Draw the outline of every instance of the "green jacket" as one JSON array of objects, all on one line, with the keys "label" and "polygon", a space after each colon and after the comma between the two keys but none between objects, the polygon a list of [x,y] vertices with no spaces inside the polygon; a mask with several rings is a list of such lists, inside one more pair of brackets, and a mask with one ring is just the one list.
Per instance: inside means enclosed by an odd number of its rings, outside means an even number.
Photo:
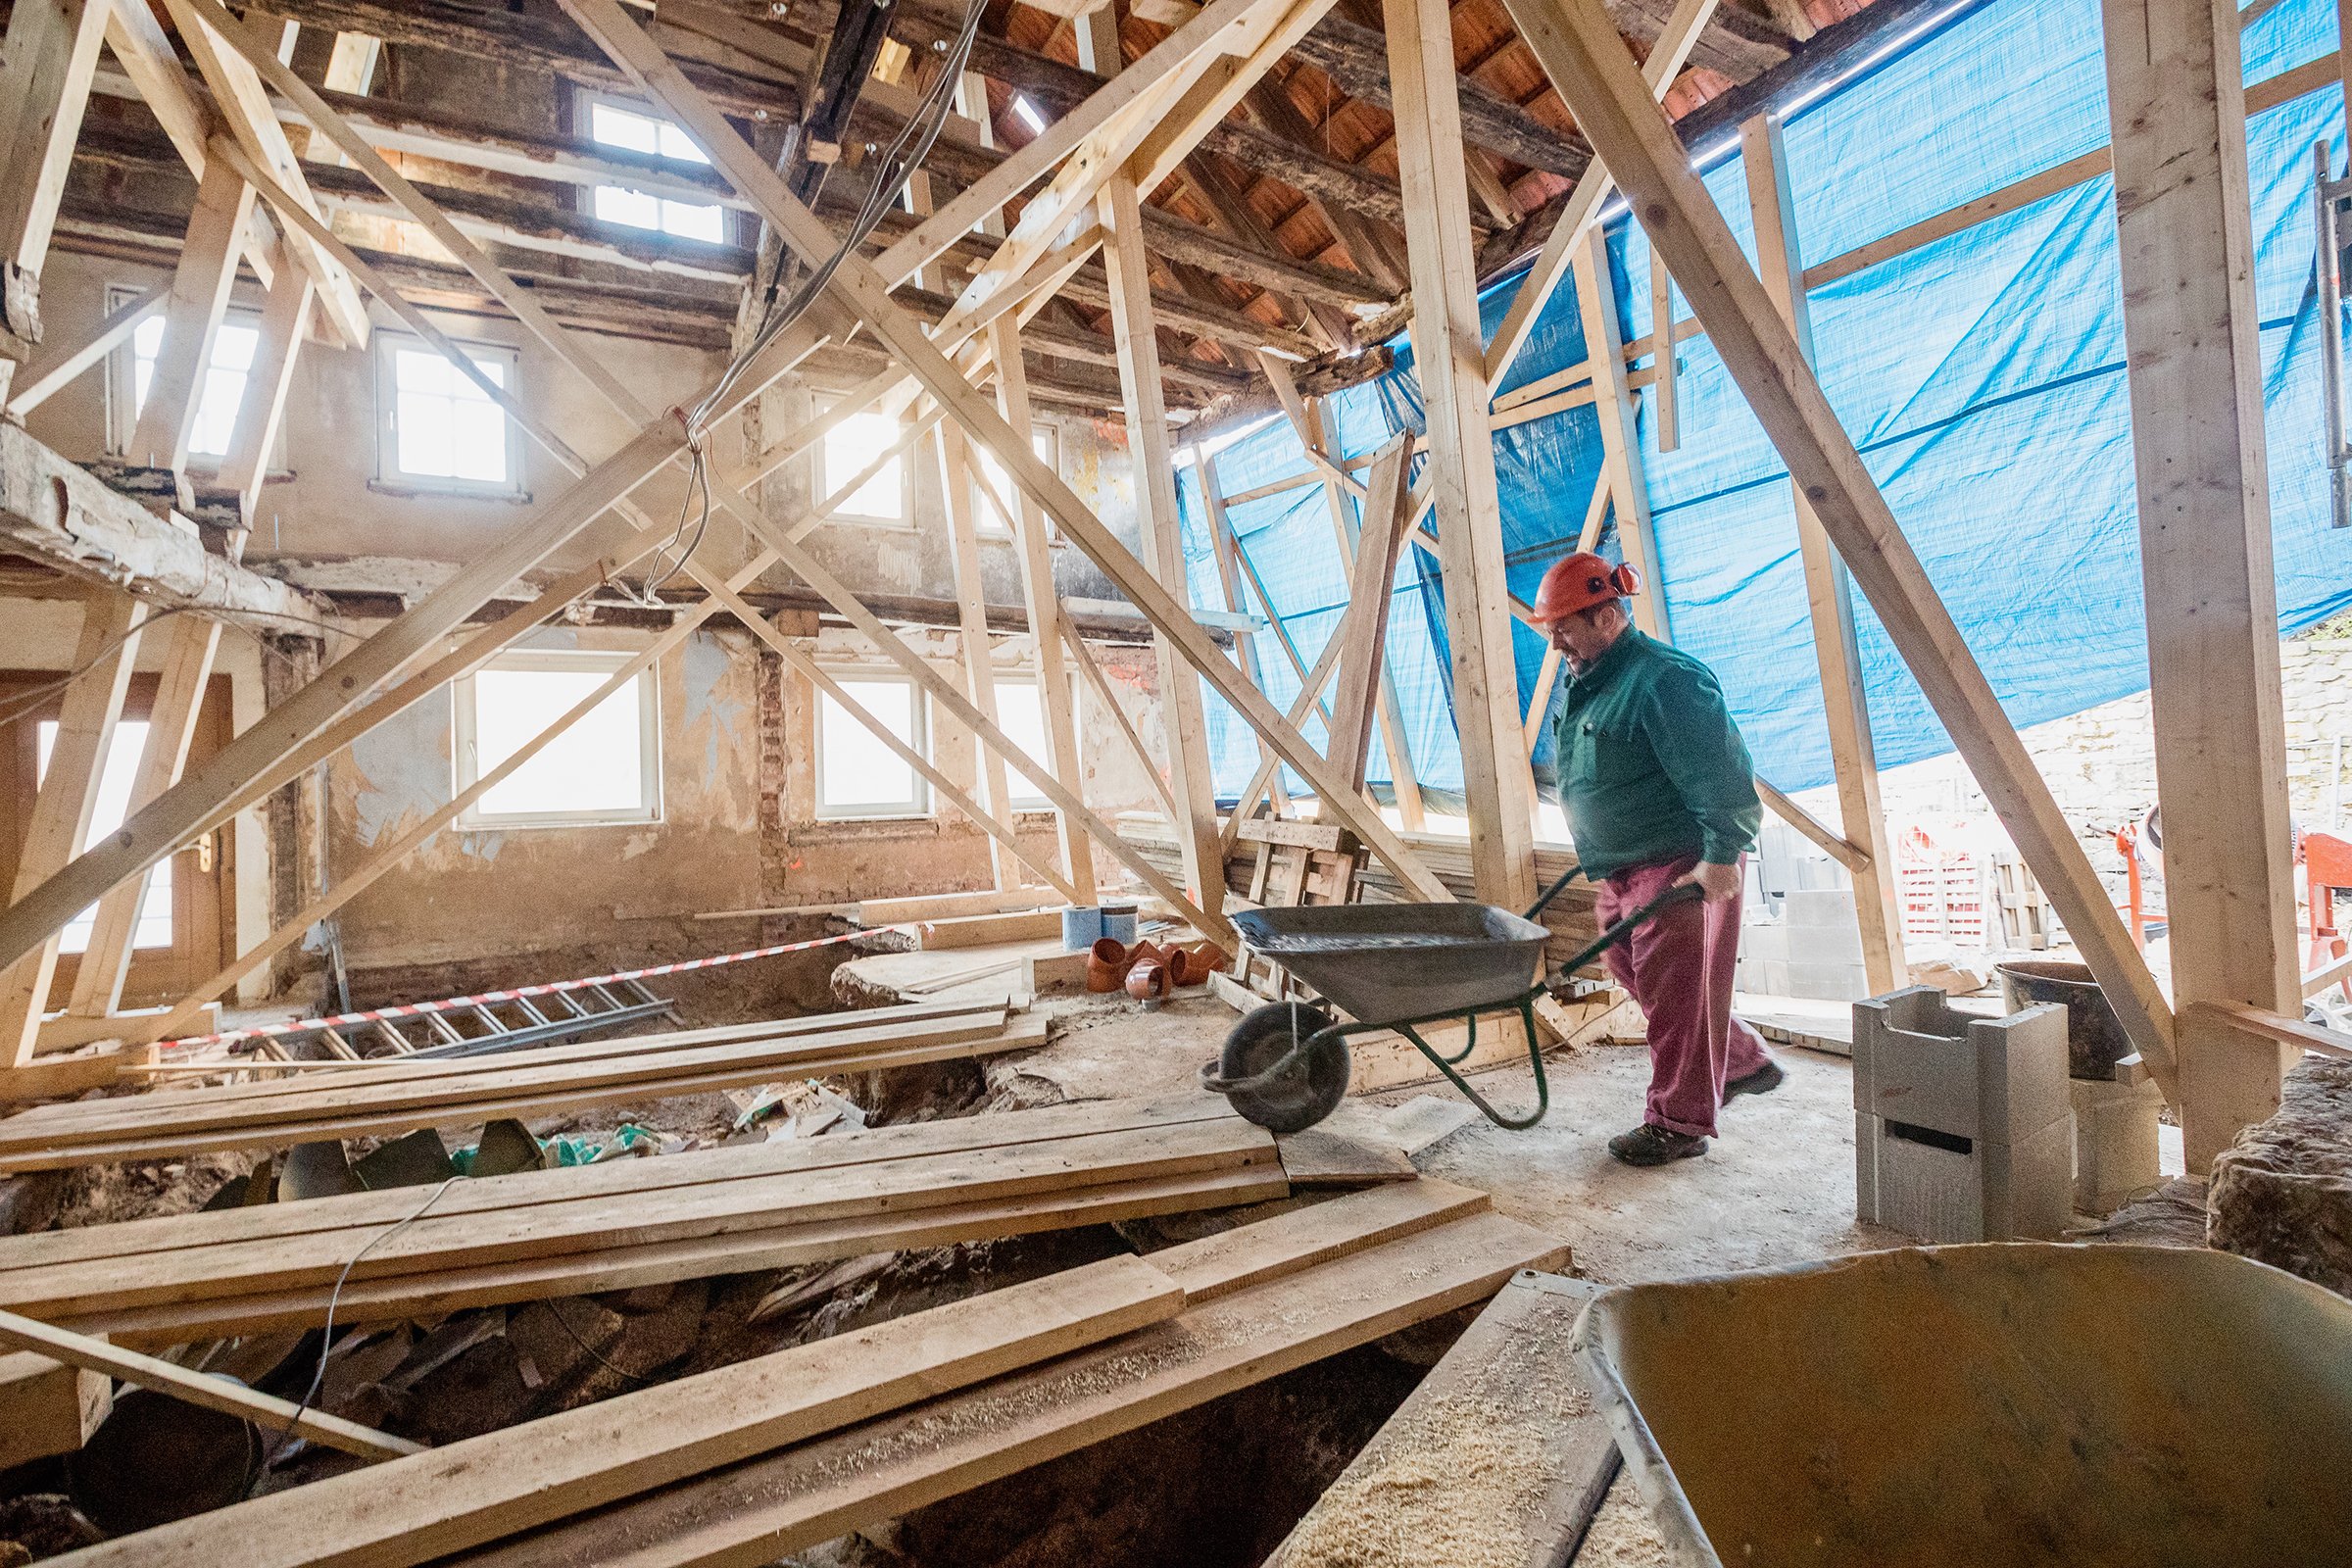
[{"label": "green jacket", "polygon": [[1755,846],[1762,813],[1748,752],[1729,713],[1718,680],[1704,663],[1631,627],[1592,667],[1571,678],[1554,728],[1557,792],[1581,862],[1592,882],[1633,866],[1694,853],[1708,862],[1732,863]]}]

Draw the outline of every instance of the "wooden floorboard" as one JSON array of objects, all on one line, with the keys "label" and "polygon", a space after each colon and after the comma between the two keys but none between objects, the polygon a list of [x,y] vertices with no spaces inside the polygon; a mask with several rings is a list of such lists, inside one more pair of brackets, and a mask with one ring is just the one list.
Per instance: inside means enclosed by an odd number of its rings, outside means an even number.
[{"label": "wooden floorboard", "polygon": [[1344,1561],[1563,1563],[1570,1559],[1619,1469],[1618,1451],[1603,1415],[1593,1406],[1566,1348],[1574,1325],[1596,1287],[1553,1275],[1523,1273],[1506,1286],[1266,1561],[1264,1568],[1298,1568]]},{"label": "wooden floorboard", "polygon": [[1175,1315],[1185,1303],[1181,1288],[1141,1258],[1117,1257],[493,1433],[364,1473],[347,1474],[109,1543],[74,1555],[85,1565],[137,1564],[144,1568],[404,1568],[788,1445],[1010,1370],[1118,1337]]},{"label": "wooden floorboard", "polygon": [[0,1123],[0,1175],[112,1161],[175,1158],[197,1153],[278,1148],[311,1141],[393,1135],[424,1127],[465,1127],[506,1117],[526,1118],[598,1106],[716,1092],[796,1076],[877,1070],[1037,1048],[1047,1038],[1044,1018],[1024,1017],[1004,1028],[977,1014],[969,1025],[915,1025],[932,1044],[908,1046],[912,1031],[845,1045],[840,1037],[821,1037],[750,1051],[698,1070],[681,1071],[675,1058],[653,1057],[640,1077],[610,1063],[595,1063],[591,1074],[549,1073],[510,1084],[505,1095],[479,1099],[475,1083],[454,1100],[431,1094],[392,1094],[301,1120],[243,1120],[232,1111],[191,1116],[196,1125],[160,1127],[142,1113],[118,1132],[99,1125],[60,1129],[14,1126],[19,1117]]},{"label": "wooden floorboard", "polygon": [[[1494,1294],[1517,1270],[1563,1265],[1567,1249],[1526,1225],[1487,1211],[1423,1230],[1190,1305],[1180,1317],[1073,1355],[518,1539],[452,1557],[469,1568],[570,1568],[589,1560],[604,1568],[748,1568],[1032,1466]],[[1383,1194],[1377,1190],[1316,1206],[1324,1209]]]},{"label": "wooden floorboard", "polygon": [[1275,1163],[1271,1136],[1237,1117],[1142,1132],[1100,1133],[1031,1145],[692,1186],[448,1215],[433,1213],[413,1189],[408,1212],[422,1214],[392,1230],[340,1228],[0,1272],[0,1308],[47,1318],[82,1317],[155,1304],[253,1295],[330,1284],[593,1253],[612,1249],[714,1241],[744,1233],[832,1224],[880,1227],[911,1211],[1073,1194],[1091,1187]]}]

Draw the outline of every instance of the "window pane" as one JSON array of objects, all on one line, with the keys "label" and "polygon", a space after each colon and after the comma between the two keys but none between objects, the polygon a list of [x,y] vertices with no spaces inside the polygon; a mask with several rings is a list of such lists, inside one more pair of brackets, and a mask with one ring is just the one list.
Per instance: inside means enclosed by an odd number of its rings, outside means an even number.
[{"label": "window pane", "polygon": [[[611,814],[647,810],[642,715],[644,674],[612,695],[476,802],[471,814],[478,818],[522,814]],[[477,778],[492,771],[611,677],[609,669],[492,669],[481,670],[472,678]]]},{"label": "window pane", "polygon": [[662,157],[707,165],[709,161],[703,151],[683,129],[665,121],[659,123],[658,151]]},{"label": "window pane", "polygon": [[[394,466],[399,474],[416,477],[454,478],[488,484],[509,483],[507,416],[480,388],[434,351],[401,347],[394,349],[395,416]],[[502,389],[510,384],[509,365],[500,357],[474,356],[474,364]]]},{"label": "window pane", "polygon": [[[254,326],[223,322],[215,332],[210,359],[198,388],[197,414],[189,446],[194,455],[214,457],[225,456],[233,432],[235,419],[259,343],[259,329]],[[133,427],[149,394],[166,324],[162,316],[151,316],[139,324],[132,336],[133,368]],[[125,453],[135,461],[144,462],[142,455]]]},{"label": "window pane", "polygon": [[[849,417],[827,433],[824,439],[824,487],[828,494],[858,475],[898,442],[903,432],[899,422],[881,414],[861,413]],[[897,520],[903,516],[902,457],[894,456],[870,479],[860,486],[838,511],[842,514]]]},{"label": "window pane", "polygon": [[661,204],[660,226],[668,234],[712,243],[722,243],[724,239],[723,210],[715,204],[706,205],[664,200]]},{"label": "window pane", "polygon": [[[819,693],[819,809],[837,813],[915,809],[921,801],[915,771],[827,693]],[[903,681],[845,679],[838,682],[850,699],[877,718],[902,741],[914,746],[915,694],[911,684]]]},{"label": "window pane", "polygon": [[[149,726],[145,721],[122,720],[117,723],[108,749],[84,845],[120,829],[125,819]],[[172,941],[172,858],[159,861],[148,878],[135,930],[135,948],[169,948]],[[61,931],[60,954],[76,955],[86,952],[95,925],[96,905],[80,911]],[[59,727],[55,720],[41,720],[37,727],[36,782],[45,778]]]},{"label": "window pane", "polygon": [[[979,471],[984,476],[988,489],[1007,507],[1018,508],[1019,502],[1009,475],[992,452],[976,448]],[[983,492],[975,495],[974,503],[977,532],[1008,536],[1011,530],[1006,518]],[[1032,450],[1049,468],[1058,468],[1054,428],[1033,430]]]},{"label": "window pane", "polygon": [[[999,728],[1030,759],[1044,764],[1050,755],[1039,686],[1035,681],[998,681],[994,687]],[[1051,803],[1033,782],[1007,763],[1007,798],[1015,807],[1046,806]]]},{"label": "window pane", "polygon": [[660,143],[661,123],[650,117],[629,113],[616,107],[599,102],[591,105],[590,131],[592,139],[600,143],[648,154],[660,154],[662,150]]},{"label": "window pane", "polygon": [[619,187],[599,186],[594,193],[594,213],[601,220],[645,228],[662,227],[662,202],[657,197]]}]

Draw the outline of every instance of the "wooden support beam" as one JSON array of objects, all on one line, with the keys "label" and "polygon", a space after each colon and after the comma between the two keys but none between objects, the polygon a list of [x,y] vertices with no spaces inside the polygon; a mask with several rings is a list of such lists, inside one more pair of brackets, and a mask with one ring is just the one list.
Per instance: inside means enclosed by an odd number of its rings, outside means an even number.
[{"label": "wooden support beam", "polygon": [[[1241,577],[1240,551],[1221,496],[1214,456],[1195,446],[1194,455],[1226,609],[1231,613],[1243,613],[1245,604]],[[1277,760],[1262,737],[1256,739],[1262,771],[1267,775],[1271,804],[1275,816],[1287,816],[1291,810],[1287,790],[1283,787]],[[1236,651],[1246,676],[1262,692],[1265,688],[1256,630],[1239,634]],[[1255,804],[1251,801],[1238,804],[1219,838],[1224,853],[1230,855],[1240,823]]]},{"label": "wooden support beam", "polygon": [[8,397],[7,413],[18,420],[87,370],[101,364],[109,353],[132,336],[139,324],[169,299],[172,286],[167,279],[110,311],[92,331],[77,341],[49,341],[40,355],[25,363]]},{"label": "wooden support beam", "polygon": [[[1057,641],[1062,615],[1054,579],[1052,544],[1047,514],[1023,492],[1007,522],[1013,533],[1032,637],[1042,649]],[[1043,760],[1058,781],[1083,777],[1083,766],[1066,674],[1057,660],[1040,660],[1038,678],[1047,756]],[[1019,347],[1019,326],[1010,315],[1002,315],[987,328],[990,347],[996,366],[996,405],[1008,428],[1022,441],[1021,455],[1034,458],[1025,434],[1035,427]],[[1088,887],[1095,885],[1094,851],[1088,833],[1076,815],[1065,810],[1056,812],[1055,830],[1064,865],[1072,881]]]},{"label": "wooden support beam", "polygon": [[[175,617],[165,634],[167,649],[129,804],[132,811],[149,803],[177,780],[195,732],[220,638],[220,622],[191,614]],[[79,963],[68,1012],[86,1017],[101,1017],[116,1011],[132,956],[140,910],[150,877],[144,873],[116,886],[99,903],[91,935]]]},{"label": "wooden support beam", "polygon": [[[19,853],[15,897],[20,901],[71,861],[85,838],[95,807],[105,763],[136,656],[139,631],[149,612],[145,603],[119,592],[100,590],[87,602],[71,667],[79,672],[66,689],[55,738]],[[0,973],[0,1077],[32,1059],[61,942],[55,929]]]},{"label": "wooden support beam", "polygon": [[1691,302],[1692,309],[1983,789],[2051,898],[2128,1032],[2161,1084],[2173,1083],[2171,1009],[2125,931],[2072,827],[2049,795],[2026,749],[1821,389],[1788,325],[1781,319],[1609,21],[1592,0],[1504,0],[1520,30],[1627,193],[1634,211]]},{"label": "wooden support beam", "polygon": [[111,0],[25,0],[12,9],[0,66],[0,146],[9,149],[6,167],[0,171],[0,402],[5,400],[16,364],[26,358],[41,335],[37,308],[38,284],[89,90]]},{"label": "wooden support beam", "polygon": [[[244,50],[254,44],[254,33],[210,0],[164,0],[200,74],[212,89],[215,108],[239,146],[314,216],[318,214],[297,157]],[[359,291],[340,264],[302,233],[288,237],[293,254],[317,283],[321,311],[346,347],[365,347],[370,324]]]},{"label": "wooden support beam", "polygon": [[212,348],[233,287],[254,192],[234,170],[215,159],[201,183],[166,311],[165,326],[145,403],[140,407],[128,453],[134,462],[178,472],[184,470]]},{"label": "wooden support beam", "polygon": [[1593,374],[1592,389],[1603,450],[1602,480],[1609,490],[1621,554],[1641,574],[1642,587],[1633,597],[1633,616],[1639,628],[1654,637],[1671,640],[1663,600],[1663,585],[1652,526],[1634,400],[1624,376],[1624,346],[1617,300],[1601,234],[1593,229],[1578,249],[1574,264],[1577,298]]},{"label": "wooden support beam", "polygon": [[[1122,543],[1032,451],[906,314],[889,299],[882,275],[858,258],[848,258],[833,272],[829,293],[849,306],[892,354],[976,441],[992,449],[1006,473],[1154,624],[1182,648],[1188,661],[1319,790],[1328,789],[1340,817],[1416,892],[1438,901],[1451,897],[1393,829],[1340,789],[1328,765],[1282,718]],[[813,263],[833,254],[832,234],[793,196],[773,171],[612,0],[564,0],[565,9],[646,91],[664,104],[793,248]],[[0,916],[0,955],[6,952],[6,916]]]},{"label": "wooden support beam", "polygon": [[2201,1173],[2239,1130],[2275,1112],[2290,1052],[2235,1046],[2198,1020],[2197,1004],[2244,1004],[2291,1015],[2301,1012],[2258,313],[2254,287],[2241,55],[2234,8],[2198,0],[2102,0],[2159,798],[2165,808],[2165,861],[2174,998],[2184,1013],[2177,1086],[2165,1086],[2181,1118],[2188,1169]]},{"label": "wooden support beam", "polygon": [[[959,430],[944,421],[934,430],[934,445],[948,514],[951,562],[958,613],[959,656],[968,699],[993,721],[997,719],[995,680],[976,528],[973,514],[973,485],[967,449]],[[1009,830],[1013,818],[1003,759],[990,749],[974,744],[981,803],[987,814]],[[1008,864],[1002,842],[990,840],[992,880],[999,890],[1019,884],[1020,878]]]},{"label": "wooden support beam", "polygon": [[285,405],[316,289],[315,281],[287,256],[282,255],[259,325],[256,351],[220,476],[220,483],[238,493],[241,514],[249,519],[254,515],[282,425]]},{"label": "wooden support beam", "polygon": [[[1871,995],[1881,996],[1909,983],[1891,844],[1881,804],[1875,746],[1855,629],[1850,579],[1806,497],[1792,489],[1791,497],[1843,830],[1841,837],[1864,854],[1864,864],[1852,872],[1863,960]],[[1800,245],[1779,122],[1760,116],[1741,126],[1741,145],[1761,281],[1809,362],[1813,353]]]},{"label": "wooden support beam", "polygon": [[1452,34],[1444,0],[1388,0],[1386,18],[1401,183],[1419,220],[1407,236],[1415,308],[1410,330],[1428,418],[1429,470],[1446,589],[1453,705],[1460,746],[1474,880],[1480,900],[1516,909],[1534,898],[1533,798],[1523,758],[1500,525],[1476,289],[1474,245],[1459,149],[1463,138],[1452,58]]},{"label": "wooden support beam", "polygon": [[1363,613],[1353,618],[1339,661],[1330,745],[1330,758],[1359,791],[1364,787],[1373,725],[1385,673],[1385,653],[1395,570],[1403,544],[1409,437],[1397,436],[1382,449],[1373,467],[1362,523],[1353,542],[1348,600],[1350,608],[1362,606]]},{"label": "wooden support beam", "polygon": [[216,1378],[142,1352],[114,1347],[103,1339],[53,1326],[16,1313],[0,1311],[0,1346],[43,1355],[68,1365],[95,1371],[185,1402],[237,1417],[277,1438],[298,1436],[319,1445],[374,1462],[426,1452],[424,1446],[246,1387],[233,1379]]},{"label": "wooden support beam", "polygon": [[[1581,173],[1485,352],[1488,384],[1499,385],[1527,340],[1543,309],[1568,271],[1572,260],[1616,185],[1604,164],[1594,162]],[[1691,49],[1717,8],[1717,0],[1678,0],[1643,67],[1643,76],[1654,94],[1662,97],[1678,77]]]},{"label": "wooden support beam", "polygon": [[[113,0],[106,22],[105,37],[134,97],[145,103],[194,180],[201,184],[209,166],[209,140],[220,128],[208,95],[190,78],[169,34],[146,0]],[[249,213],[244,247],[245,261],[266,287],[275,284],[275,230],[266,214]],[[101,71],[93,80],[93,90],[111,93],[121,89],[109,83],[110,73]],[[84,131],[121,128],[111,123],[93,122]],[[87,155],[91,138],[85,133],[78,153]]]},{"label": "wooden support beam", "polygon": [[[1105,265],[1112,282],[1114,331],[1120,348],[1120,372],[1130,449],[1137,467],[1137,510],[1148,565],[1178,610],[1189,615],[1190,598],[1182,550],[1180,517],[1155,330],[1148,294],[1149,262],[1142,232],[1137,185],[1123,175],[1106,183],[1099,200]],[[1164,633],[1154,639],[1171,785],[1180,812],[1171,824],[1178,843],[1185,882],[1197,902],[1213,914],[1222,908],[1226,882],[1200,684],[1178,646]]]},{"label": "wooden support beam", "polygon": [[[1046,859],[1021,849],[1009,824],[999,819],[988,806],[974,800],[920,752],[899,738],[889,726],[862,706],[808,654],[710,569],[690,562],[687,568],[712,596],[714,603],[735,612],[737,618],[798,674],[834,701],[923,778],[938,793],[989,835],[1006,854],[1036,872],[1056,894],[1074,904],[1092,904],[1088,885],[1073,882]],[[1006,748],[1000,731],[993,752],[1001,766]],[[976,749],[991,752],[985,731],[975,729]],[[937,689],[953,690],[933,671]]]},{"label": "wooden support beam", "polygon": [[1678,392],[1679,365],[1674,329],[1675,304],[1673,284],[1662,255],[1651,252],[1650,290],[1652,328],[1650,343],[1653,370],[1651,406],[1654,439],[1661,454],[1675,452],[1680,446]]},{"label": "wooden support beam", "polygon": [[1063,638],[1085,684],[1093,690],[1098,701],[1109,714],[1159,798],[1172,825],[1181,818],[1177,802],[1160,762],[1153,758],[1075,624],[1065,616],[1060,622]]}]

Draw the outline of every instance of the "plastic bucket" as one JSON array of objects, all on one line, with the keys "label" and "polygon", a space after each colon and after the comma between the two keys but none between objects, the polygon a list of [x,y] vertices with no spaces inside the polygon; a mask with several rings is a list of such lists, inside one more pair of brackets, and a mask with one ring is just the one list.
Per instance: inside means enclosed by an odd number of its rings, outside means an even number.
[{"label": "plastic bucket", "polygon": [[1803,1267],[1613,1290],[1594,1299],[1574,1333],[1576,1355],[1679,1566],[1903,1564],[1905,1568],[2131,1568],[2343,1563],[2352,1547],[2352,1301],[2291,1275],[2227,1252],[2168,1248],[1993,1244],[1871,1253]]},{"label": "plastic bucket", "polygon": [[2109,1081],[2114,1065],[2135,1051],[2088,966],[2075,961],[2021,960],[1994,965],[2002,984],[2004,1012],[2012,1014],[2038,1004],[2060,1004],[2067,1007],[2071,1077]]}]

